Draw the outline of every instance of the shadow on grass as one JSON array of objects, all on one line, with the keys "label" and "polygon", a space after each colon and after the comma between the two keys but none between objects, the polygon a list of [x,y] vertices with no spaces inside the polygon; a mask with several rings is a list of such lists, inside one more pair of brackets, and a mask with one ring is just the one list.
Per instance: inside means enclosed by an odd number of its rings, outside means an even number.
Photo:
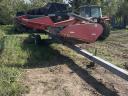
[{"label": "shadow on grass", "polygon": [[59,51],[56,50],[51,47],[49,43],[49,46],[48,44],[44,44],[44,41],[42,42],[43,44],[44,45],[36,46],[33,44],[24,44],[23,48],[22,46],[23,49],[28,51],[29,55],[28,59],[27,57],[27,63],[23,66],[26,68],[34,68],[38,67],[36,68],[44,67],[48,67],[57,65],[62,63],[62,60],[64,60],[63,57],[65,56],[60,55]]},{"label": "shadow on grass", "polygon": [[43,68],[47,67],[54,66],[61,64],[67,64],[69,68],[81,78],[87,83],[91,86],[97,91],[104,96],[118,96],[115,90],[112,90],[108,88],[103,84],[89,74],[86,70],[82,68],[78,65],[71,59],[68,57],[61,54],[60,53],[59,51],[52,48],[50,44],[49,45],[45,45],[43,44],[39,46],[36,46],[32,44],[24,44],[23,49],[28,51],[30,55],[29,56],[27,59],[28,60],[25,66],[24,67],[25,69],[32,68],[30,69],[35,68]]}]

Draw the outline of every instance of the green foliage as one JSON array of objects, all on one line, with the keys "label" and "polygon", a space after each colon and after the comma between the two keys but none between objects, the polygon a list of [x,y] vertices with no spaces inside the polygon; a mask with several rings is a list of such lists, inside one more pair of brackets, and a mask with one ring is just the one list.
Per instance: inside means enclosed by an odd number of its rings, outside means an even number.
[{"label": "green foliage", "polygon": [[89,4],[94,5],[100,5],[101,6],[103,10],[103,14],[106,15],[111,16],[115,14],[119,11],[123,13],[121,14],[127,14],[128,6],[127,8],[128,4],[128,1],[126,0],[69,0],[69,2],[73,7],[74,10],[78,11],[78,9],[80,6]]},{"label": "green foliage", "polygon": [[29,9],[42,7],[45,5],[46,5],[46,1],[44,0],[30,0],[31,2],[30,6],[32,7]]},{"label": "green foliage", "polygon": [[30,3],[31,8],[29,9],[36,8],[42,7],[48,3],[53,2],[63,3],[63,0],[30,0],[31,4]]},{"label": "green foliage", "polygon": [[116,13],[123,15],[123,16],[127,16],[128,10],[128,1],[126,0],[120,5],[119,9],[118,7],[118,12]]},{"label": "green foliage", "polygon": [[25,10],[29,7],[27,6],[29,5],[25,4],[24,0],[1,0],[0,5],[0,14],[1,12],[0,17],[0,24],[8,24],[13,22],[13,19],[17,11]]},{"label": "green foliage", "polygon": [[101,0],[69,0],[69,2],[73,7],[73,9],[78,11],[79,7],[83,5],[89,5],[87,4],[97,5],[101,5]]},{"label": "green foliage", "polygon": [[[25,11],[30,9],[42,7],[48,3],[49,2],[58,2],[62,3],[64,1],[62,0],[30,0],[30,3],[25,3],[25,1],[23,0],[0,0],[0,24],[11,24],[13,23],[13,19],[15,16],[16,12],[21,11]],[[80,6],[90,4],[95,5],[99,5],[101,6],[103,10],[103,14],[105,15],[112,16],[112,15],[117,13],[123,15],[127,15],[128,11],[127,12],[128,8],[128,1],[126,0],[69,0],[69,2],[72,6],[72,10],[73,9],[77,11]]]},{"label": "green foliage", "polygon": [[13,22],[13,18],[14,20],[15,14],[19,11],[25,11],[30,9],[42,7],[48,3],[49,2],[63,2],[63,0],[29,0],[32,2],[30,3],[25,3],[25,1],[23,0],[0,0],[0,14],[1,12],[0,17],[0,24],[12,24]]}]

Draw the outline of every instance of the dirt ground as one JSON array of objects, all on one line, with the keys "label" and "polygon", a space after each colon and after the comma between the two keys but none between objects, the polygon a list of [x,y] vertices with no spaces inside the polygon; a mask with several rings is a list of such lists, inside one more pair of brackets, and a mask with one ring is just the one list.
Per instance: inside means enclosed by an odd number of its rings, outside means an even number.
[{"label": "dirt ground", "polygon": [[[23,82],[30,88],[30,92],[26,94],[23,95],[26,96],[128,96],[128,82],[114,75],[110,72],[103,68],[97,65],[95,68],[91,69],[86,68],[86,66],[89,62],[84,58],[81,56],[77,55],[73,55],[70,57],[64,56],[61,53],[67,54],[71,52],[68,49],[67,53],[64,52],[65,48],[63,48],[60,53],[61,55],[58,56],[57,59],[50,62],[43,63],[42,65],[48,65],[47,67],[41,66],[39,66],[27,68],[24,69],[24,75],[25,77]],[[118,33],[117,31],[116,35],[114,32],[110,37],[111,38],[107,40],[105,44],[101,43],[104,45],[112,44],[113,47],[117,50],[115,54],[117,54],[127,62],[127,59],[121,55],[120,54],[121,51],[122,53],[123,47],[126,51],[128,48],[127,44],[128,38],[125,36],[128,36],[128,32],[124,34]],[[113,41],[112,37],[115,36],[116,38],[120,37],[120,38],[119,39],[114,39],[115,40],[115,44]],[[124,36],[124,37],[125,39],[123,41],[120,39],[121,38],[122,34]],[[116,48],[113,46],[118,46],[120,47]],[[125,43],[119,43],[122,42],[124,42]],[[83,47],[86,45],[82,45]],[[120,44],[121,46],[117,45]],[[111,49],[108,47],[107,47],[107,48]]]},{"label": "dirt ground", "polygon": [[[48,68],[44,68],[26,69],[25,71],[26,77],[26,81],[25,79],[26,85],[28,85],[30,88],[30,93],[25,95],[26,96],[119,96],[128,96],[128,82],[125,81],[118,77],[113,75],[109,72],[108,72],[104,69],[100,67],[98,67],[94,70],[89,70],[92,72],[89,72],[85,69],[78,68],[74,69],[74,71],[71,69],[66,65],[56,65],[58,66]],[[75,71],[77,72],[74,72]]]}]

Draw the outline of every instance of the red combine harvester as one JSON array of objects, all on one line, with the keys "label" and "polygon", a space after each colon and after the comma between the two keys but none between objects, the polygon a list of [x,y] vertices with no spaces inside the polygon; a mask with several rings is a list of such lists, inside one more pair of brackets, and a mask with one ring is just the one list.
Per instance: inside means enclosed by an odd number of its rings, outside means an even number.
[{"label": "red combine harvester", "polygon": [[[84,17],[83,14],[80,15],[72,14],[68,15],[68,14],[66,15],[70,17],[62,20],[62,15],[60,15],[56,16],[56,14],[52,14],[45,16],[39,16],[35,18],[29,18],[33,16],[34,15],[25,15],[17,16],[16,18],[16,22],[17,22],[21,25],[31,29],[38,30],[47,30],[47,33],[51,35],[49,36],[60,37],[62,39],[78,41],[88,43],[92,43],[99,39],[106,39],[107,36],[108,38],[109,32],[111,30],[107,30],[109,29],[106,23],[104,22],[107,21],[103,18],[101,18],[101,8],[97,6],[88,6],[84,7],[81,7],[81,9],[87,9],[88,11],[84,13],[85,16],[91,17],[91,18]],[[57,19],[58,20],[53,20],[53,15],[55,19],[56,17]],[[91,14],[96,15],[96,17],[93,17]],[[92,10],[88,10],[90,9],[88,8],[94,9]],[[82,11],[80,12],[83,13]],[[89,15],[90,13],[90,16]]]}]

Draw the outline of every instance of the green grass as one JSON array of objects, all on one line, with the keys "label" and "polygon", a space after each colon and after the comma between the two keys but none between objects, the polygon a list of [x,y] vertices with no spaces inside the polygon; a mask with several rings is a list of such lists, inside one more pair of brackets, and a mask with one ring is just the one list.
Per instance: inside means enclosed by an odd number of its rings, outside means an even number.
[{"label": "green grass", "polygon": [[12,25],[1,25],[0,27],[1,33],[8,34],[14,34],[15,33],[14,28]]},{"label": "green grass", "polygon": [[[70,56],[72,58],[77,58],[78,60],[78,57],[76,57],[76,53],[73,52],[75,51],[69,52],[72,51],[67,48],[68,47],[63,47],[60,43],[59,45],[55,43],[47,46],[42,45],[40,46],[36,46],[33,44],[29,44],[25,42],[23,42],[27,40],[28,34],[26,33],[21,34],[17,34],[12,30],[13,26],[12,25],[9,25],[5,26],[0,26],[0,51],[0,86],[0,96],[19,96],[23,93],[27,91],[28,93],[29,89],[30,88],[26,88],[20,80],[22,78],[23,78],[22,74],[22,70],[25,68],[31,68],[52,66],[66,62],[68,62],[63,59],[66,58],[62,55],[60,54],[66,54]],[[49,36],[43,35],[41,35],[42,38],[47,39],[48,37]],[[76,62],[81,62],[81,59],[80,59]],[[59,48],[59,52],[58,50]]]},{"label": "green grass", "polygon": [[[66,60],[65,57],[69,57],[77,64],[83,64],[82,66],[89,63],[86,59],[69,48],[64,46],[61,44],[54,43],[47,46],[42,45],[40,46],[36,46],[33,44],[29,44],[25,42],[23,42],[27,40],[28,34],[26,33],[20,34],[16,34],[18,33],[14,32],[13,27],[12,25],[3,25],[5,26],[0,26],[0,96],[19,96],[23,94],[21,93],[28,92],[29,90],[29,88],[24,86],[23,83],[24,82],[19,81],[23,79],[22,73],[24,68],[33,68],[40,67],[38,68],[44,67],[53,66],[58,64],[69,63],[67,58]],[[127,47],[125,50],[119,43],[123,44],[125,45],[128,41],[127,36],[124,36],[122,34],[122,36],[120,37],[113,35],[104,42],[96,42],[96,48],[98,49],[97,56],[98,56],[107,60],[113,63],[119,65],[117,66],[124,67],[122,66],[126,61],[127,63],[127,59],[125,58],[120,58],[121,51],[122,52],[128,52],[128,51]],[[94,48],[85,48],[88,50],[92,53],[94,53]],[[49,36],[43,35],[41,35],[42,38],[47,39],[48,37]],[[117,53],[115,52],[118,51]],[[118,44],[118,48],[117,46]]]},{"label": "green grass", "polygon": [[[128,46],[127,41],[128,43],[128,37],[127,37],[128,35],[127,30],[115,30],[117,31],[112,31],[109,38],[103,42],[98,41],[95,43],[95,47],[97,50],[97,56],[98,56],[116,65],[120,67],[125,68],[124,64],[125,65],[127,63],[128,63],[127,55],[128,53]],[[96,53],[94,52],[94,48],[88,47],[89,48],[85,48],[92,53]],[[93,43],[92,46],[94,46]]]},{"label": "green grass", "polygon": [[0,69],[0,96],[20,96],[25,90],[24,91],[24,86],[21,85],[18,81],[20,78],[20,74],[21,76],[19,69],[6,67],[7,66],[1,66]]},{"label": "green grass", "polygon": [[0,26],[0,96],[18,96],[23,95],[21,94],[27,91],[25,90],[29,90],[20,82],[20,78],[22,78],[22,74],[21,76],[22,71],[21,67],[26,63],[27,53],[27,51],[23,50],[22,47],[22,43],[25,37],[23,36],[22,36],[19,38],[15,36],[8,36],[8,32],[9,33],[11,29],[12,31],[12,26],[10,25],[6,26]]},{"label": "green grass", "polygon": [[16,36],[5,36],[4,39],[4,47],[3,51],[1,55],[1,61],[0,59],[1,64],[8,65],[13,65],[22,66],[26,61],[27,55],[26,57],[27,53],[26,51],[25,53],[23,49],[22,51],[22,46],[21,46],[24,39],[24,37],[17,38]]}]

